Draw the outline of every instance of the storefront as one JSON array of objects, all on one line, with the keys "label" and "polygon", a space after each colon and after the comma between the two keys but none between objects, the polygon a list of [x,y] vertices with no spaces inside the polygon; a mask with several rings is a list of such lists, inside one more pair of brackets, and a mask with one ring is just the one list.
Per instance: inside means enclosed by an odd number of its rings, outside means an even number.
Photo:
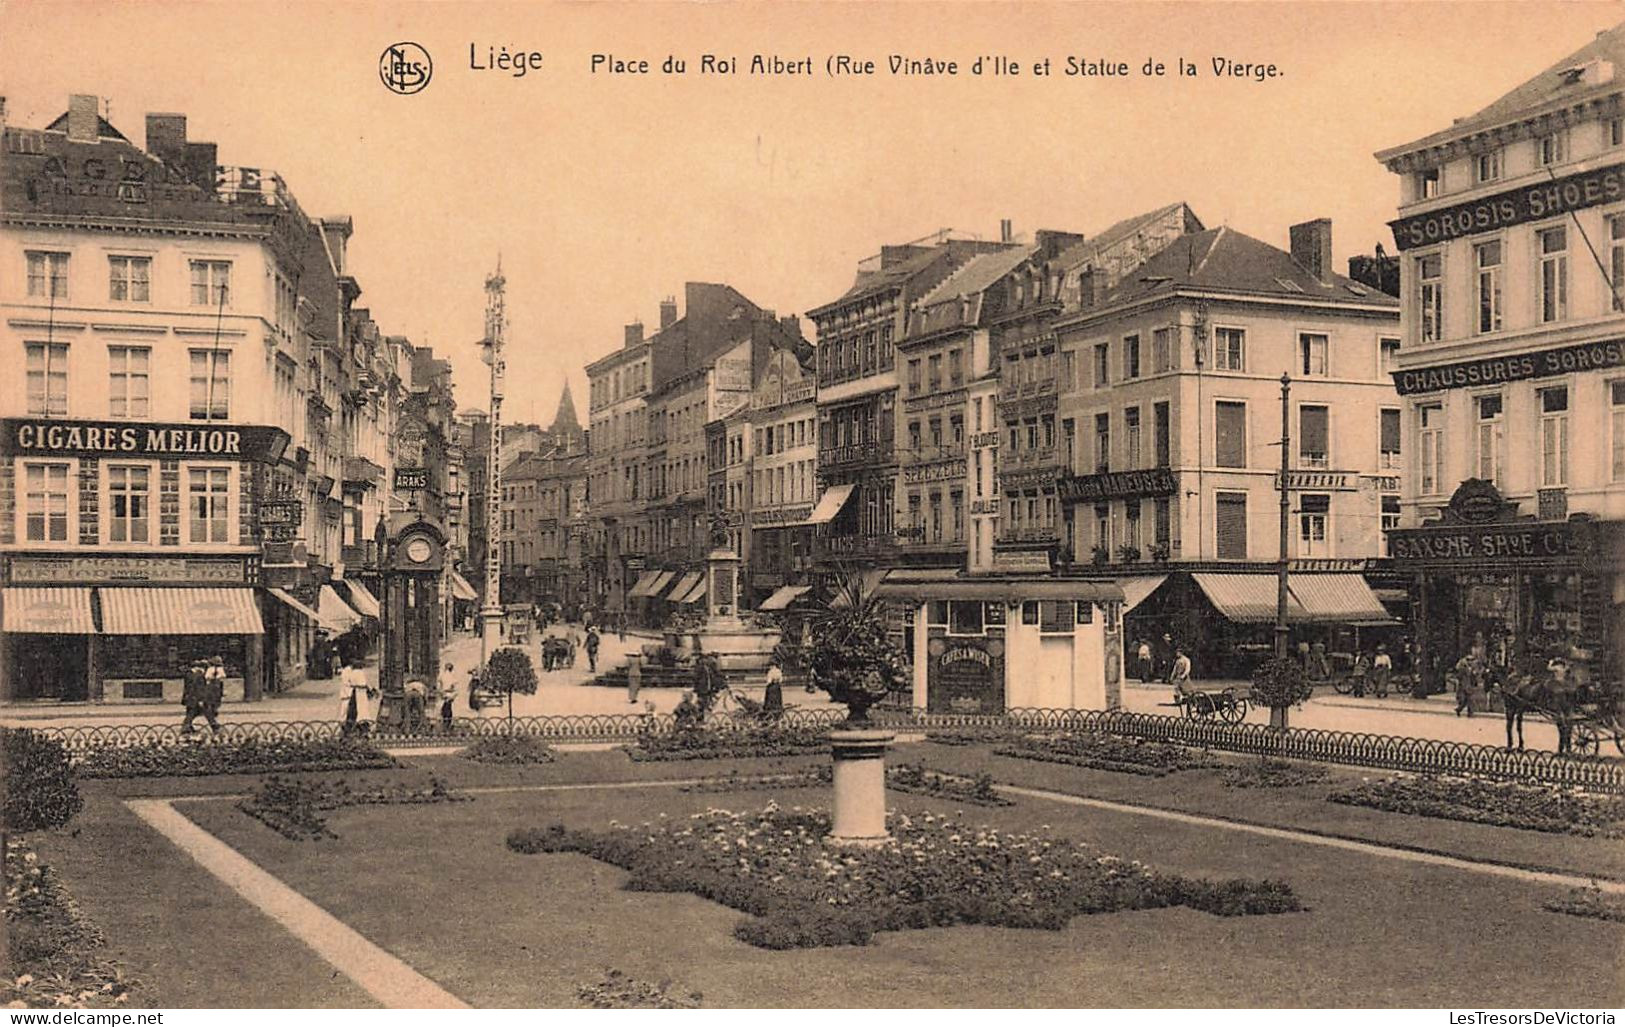
[{"label": "storefront", "polygon": [[932,712],[994,714],[1017,708],[1105,709],[1121,706],[1122,646],[1120,622],[1123,591],[1110,582],[1044,578],[979,578],[949,575],[925,579],[918,570],[902,578],[895,571],[879,584],[875,594],[903,612],[903,638],[912,664],[913,706]]},{"label": "storefront", "polygon": [[1417,635],[1424,680],[1432,691],[1442,690],[1444,674],[1461,657],[1480,645],[1494,666],[1540,666],[1560,655],[1576,666],[1583,681],[1618,677],[1622,580],[1619,552],[1622,524],[1579,517],[1558,522],[1517,516],[1489,483],[1473,480],[1462,484],[1439,520],[1420,527],[1390,531],[1390,552],[1397,566],[1412,573]]}]

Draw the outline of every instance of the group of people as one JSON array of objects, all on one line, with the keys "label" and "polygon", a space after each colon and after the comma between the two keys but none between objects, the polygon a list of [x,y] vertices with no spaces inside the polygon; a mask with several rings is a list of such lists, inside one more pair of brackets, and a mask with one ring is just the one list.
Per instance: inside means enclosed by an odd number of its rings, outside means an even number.
[{"label": "group of people", "polygon": [[[715,655],[702,653],[696,656],[694,666],[695,684],[692,689],[684,691],[674,712],[679,729],[698,727],[724,692],[731,692]],[[770,659],[766,672],[763,700],[758,713],[764,720],[776,720],[784,713],[783,684],[784,676],[780,659],[776,655]],[[641,669],[639,661],[634,658],[629,665],[629,702],[637,702],[637,689],[641,683]]]},{"label": "group of people", "polygon": [[1135,648],[1135,676],[1145,684],[1155,681],[1174,685],[1177,691],[1185,691],[1189,686],[1192,676],[1192,664],[1189,651],[1185,646],[1175,643],[1171,634],[1163,634],[1160,644],[1155,647],[1149,639],[1141,638]]},{"label": "group of people", "polygon": [[200,715],[204,717],[212,731],[218,731],[220,707],[223,701],[226,676],[223,657],[215,656],[208,660],[200,659],[193,661],[184,676],[182,692],[182,703],[184,711],[182,734],[191,734],[194,730],[194,721]]},{"label": "group of people", "polygon": [[578,650],[585,652],[588,662],[589,672],[596,673],[597,664],[602,638],[596,625],[589,623],[584,632],[572,625],[567,627],[563,634],[546,636],[542,642],[542,669],[549,672],[573,666],[575,654]]}]

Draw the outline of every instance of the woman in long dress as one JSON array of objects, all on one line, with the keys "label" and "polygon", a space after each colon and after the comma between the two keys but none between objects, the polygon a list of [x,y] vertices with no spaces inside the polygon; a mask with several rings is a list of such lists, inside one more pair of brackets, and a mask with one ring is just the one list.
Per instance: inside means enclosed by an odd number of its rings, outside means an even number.
[{"label": "woman in long dress", "polygon": [[376,693],[368,686],[359,659],[342,668],[340,695],[346,733],[358,732],[364,735],[369,733],[376,718]]}]

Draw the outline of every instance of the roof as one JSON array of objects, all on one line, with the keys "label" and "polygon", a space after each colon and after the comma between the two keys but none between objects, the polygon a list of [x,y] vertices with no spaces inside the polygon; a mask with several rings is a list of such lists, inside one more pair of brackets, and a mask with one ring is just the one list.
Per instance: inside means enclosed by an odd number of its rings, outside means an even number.
[{"label": "roof", "polygon": [[[921,298],[909,320],[907,335],[918,336],[966,324],[974,325],[981,319],[981,295],[1036,252],[1037,246],[1020,246],[1009,249],[978,255],[959,268]],[[962,308],[959,302],[962,297],[973,300],[968,309]]]},{"label": "roof", "polygon": [[[108,138],[122,140],[128,142],[128,138],[111,124],[107,119],[98,115],[97,122],[97,137],[102,138]],[[45,131],[56,131],[67,132],[69,124],[69,112],[65,112],[47,126]]]},{"label": "roof", "polygon": [[1055,260],[1063,266],[1074,266],[1088,262],[1098,257],[1101,252],[1155,223],[1183,209],[1197,230],[1201,230],[1201,223],[1183,200],[1118,221],[1103,231],[1064,251]]},{"label": "roof", "polygon": [[1601,33],[1591,41],[1469,116],[1455,120],[1448,128],[1411,142],[1379,152],[1378,160],[1387,160],[1409,151],[1424,148],[1514,119],[1520,113],[1537,109],[1552,103],[1570,100],[1595,92],[1606,92],[1620,88],[1620,80],[1612,79],[1603,83],[1575,81],[1566,72],[1596,60],[1611,62],[1618,69],[1625,72],[1625,22]]},{"label": "roof", "polygon": [[1181,236],[1106,293],[1099,306],[1111,306],[1181,289],[1199,289],[1368,306],[1399,307],[1399,300],[1333,272],[1328,282],[1322,282],[1285,251],[1226,226]]},{"label": "roof", "polygon": [[555,418],[550,428],[552,432],[567,431],[580,431],[581,427],[576,412],[571,392],[570,384],[566,381],[562,391]]}]

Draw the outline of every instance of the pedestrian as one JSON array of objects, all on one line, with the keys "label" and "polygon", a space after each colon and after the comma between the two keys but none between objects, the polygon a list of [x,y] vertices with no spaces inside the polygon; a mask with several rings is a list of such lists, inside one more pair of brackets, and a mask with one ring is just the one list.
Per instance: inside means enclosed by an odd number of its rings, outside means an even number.
[{"label": "pedestrian", "polygon": [[641,656],[637,654],[633,654],[629,657],[627,671],[628,702],[635,705],[637,703],[642,681]]},{"label": "pedestrian", "polygon": [[623,643],[626,641],[627,627],[627,617],[625,612],[621,611],[617,617],[617,626],[618,640]]},{"label": "pedestrian", "polygon": [[403,688],[406,706],[406,730],[408,734],[420,734],[425,725],[428,685],[420,679],[414,679],[406,682]]},{"label": "pedestrian", "polygon": [[1378,698],[1386,698],[1393,669],[1392,660],[1384,644],[1379,644],[1372,662],[1371,680],[1374,693]]},{"label": "pedestrian", "polygon": [[1169,674],[1169,681],[1174,687],[1176,695],[1185,694],[1191,681],[1192,665],[1184,647],[1176,647],[1174,659]]},{"label": "pedestrian", "polygon": [[483,701],[480,695],[482,680],[479,669],[477,667],[470,670],[468,682],[468,704],[472,712],[477,713],[483,708]]},{"label": "pedestrian", "polygon": [[182,694],[182,703],[184,711],[184,717],[181,730],[184,736],[193,733],[193,721],[202,711],[205,686],[205,660],[194,660],[184,675]]},{"label": "pedestrian", "polygon": [[1370,664],[1369,657],[1362,650],[1356,653],[1350,672],[1349,683],[1354,697],[1364,697],[1367,689],[1367,677]]},{"label": "pedestrian", "polygon": [[223,700],[226,675],[223,658],[216,654],[205,672],[202,696],[202,712],[210,726],[211,732],[218,732],[220,726],[218,716]]},{"label": "pedestrian", "polygon": [[1579,681],[1570,674],[1571,667],[1567,659],[1559,655],[1547,663],[1548,676],[1547,690],[1550,697],[1551,712],[1558,731],[1558,754],[1567,754],[1571,752],[1574,721],[1576,717],[1576,705]]},{"label": "pedestrian", "polygon": [[1462,656],[1447,677],[1453,680],[1456,703],[1455,714],[1460,717],[1464,711],[1468,717],[1472,717],[1483,687],[1483,666],[1475,649]]},{"label": "pedestrian", "polygon": [[376,714],[374,702],[375,694],[369,687],[359,661],[341,670],[341,694],[344,705],[345,734],[359,734],[365,736],[370,733]]},{"label": "pedestrian", "polygon": [[781,716],[784,710],[783,691],[783,674],[778,657],[774,656],[770,661],[766,674],[766,683],[762,711],[765,717],[776,720]]},{"label": "pedestrian", "polygon": [[1323,641],[1315,641],[1311,647],[1310,664],[1308,676],[1313,681],[1323,682],[1329,680],[1332,675],[1326,646]]},{"label": "pedestrian", "polygon": [[1175,647],[1171,633],[1165,633],[1162,637],[1160,646],[1155,656],[1156,664],[1154,669],[1155,677],[1159,680],[1168,681],[1175,655]]},{"label": "pedestrian", "polygon": [[1136,655],[1136,666],[1137,676],[1142,683],[1150,683],[1153,677],[1153,655],[1150,641],[1142,637],[1138,643]]},{"label": "pedestrian", "polygon": [[590,672],[595,674],[600,641],[596,627],[590,627],[587,632],[584,643],[588,659]]},{"label": "pedestrian", "polygon": [[685,690],[682,694],[680,701],[674,711],[676,729],[680,731],[688,730],[698,727],[703,714],[693,691]]},{"label": "pedestrian", "polygon": [[453,664],[447,663],[445,667],[445,674],[442,680],[442,693],[439,713],[442,726],[442,733],[448,735],[452,732],[454,713],[455,686],[451,683],[451,675],[454,670]]}]

